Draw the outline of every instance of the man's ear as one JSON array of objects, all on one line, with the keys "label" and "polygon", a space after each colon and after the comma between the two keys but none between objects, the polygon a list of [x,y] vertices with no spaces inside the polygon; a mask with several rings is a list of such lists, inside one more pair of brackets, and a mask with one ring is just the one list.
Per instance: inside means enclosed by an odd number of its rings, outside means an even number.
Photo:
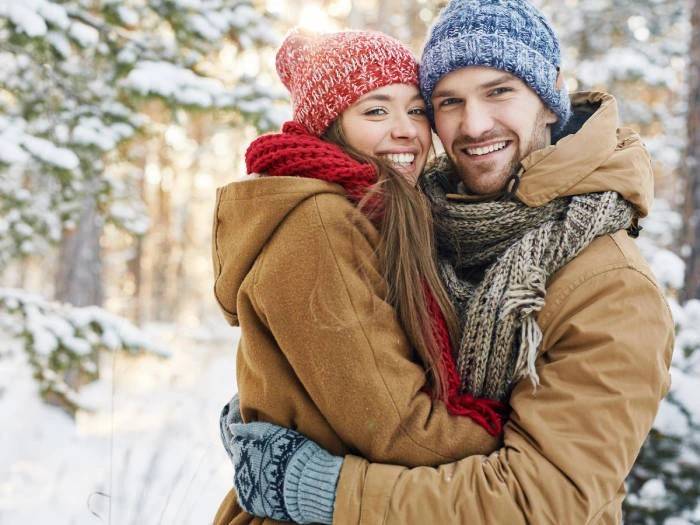
[{"label": "man's ear", "polygon": [[557,68],[558,73],[555,82],[555,87],[556,91],[561,91],[564,87],[564,77],[559,68]]},{"label": "man's ear", "polygon": [[545,122],[547,125],[552,124],[558,122],[559,118],[551,109],[547,108],[546,109],[546,117]]}]

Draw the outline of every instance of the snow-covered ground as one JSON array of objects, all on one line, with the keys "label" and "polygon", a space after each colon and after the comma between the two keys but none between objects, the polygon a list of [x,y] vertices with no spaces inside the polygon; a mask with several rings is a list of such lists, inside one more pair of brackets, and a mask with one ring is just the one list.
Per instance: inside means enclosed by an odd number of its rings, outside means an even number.
[{"label": "snow-covered ground", "polygon": [[25,353],[16,345],[3,343],[0,350],[0,524],[33,524],[37,523],[138,525],[210,523],[220,501],[230,485],[232,470],[218,436],[218,412],[235,391],[235,350],[238,333],[232,328],[217,339],[189,337],[176,333],[173,326],[150,326],[149,331],[173,354],[168,358],[146,355],[135,356],[104,353],[100,368],[101,379],[82,389],[82,401],[93,408],[92,412],[79,412],[75,422],[60,409],[46,405],[38,396]]}]

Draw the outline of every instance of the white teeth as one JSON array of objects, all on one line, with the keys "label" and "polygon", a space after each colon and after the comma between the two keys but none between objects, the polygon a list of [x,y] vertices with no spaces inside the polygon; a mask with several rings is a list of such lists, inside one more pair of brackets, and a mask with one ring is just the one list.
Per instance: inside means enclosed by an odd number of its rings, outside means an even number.
[{"label": "white teeth", "polygon": [[470,155],[477,155],[475,156],[484,155],[496,151],[500,150],[506,147],[507,143],[506,141],[492,144],[485,147],[473,148],[467,148],[467,153]]},{"label": "white teeth", "polygon": [[399,154],[386,154],[382,156],[387,159],[387,160],[394,164],[412,164],[415,158],[415,154],[409,153],[401,153]]}]

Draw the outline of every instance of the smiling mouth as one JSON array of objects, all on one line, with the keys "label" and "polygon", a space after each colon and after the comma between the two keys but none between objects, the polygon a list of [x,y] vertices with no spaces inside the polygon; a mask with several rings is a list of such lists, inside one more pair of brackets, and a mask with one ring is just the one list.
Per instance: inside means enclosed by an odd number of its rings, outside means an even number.
[{"label": "smiling mouth", "polygon": [[415,161],[416,155],[412,153],[401,153],[397,154],[393,153],[391,154],[385,154],[381,155],[382,158],[388,161],[389,164],[396,169],[403,171],[412,171],[415,167]]},{"label": "smiling mouth", "polygon": [[512,141],[507,140],[505,141],[495,142],[485,146],[460,148],[461,152],[470,158],[479,160],[488,158],[506,149],[510,145]]}]

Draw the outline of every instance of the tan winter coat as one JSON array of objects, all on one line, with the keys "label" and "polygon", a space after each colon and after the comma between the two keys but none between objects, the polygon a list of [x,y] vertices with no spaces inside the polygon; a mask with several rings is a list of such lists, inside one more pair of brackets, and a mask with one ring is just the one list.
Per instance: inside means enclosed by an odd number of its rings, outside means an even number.
[{"label": "tan winter coat", "polygon": [[[546,304],[537,318],[544,335],[537,367],[541,383],[535,394],[527,379],[516,386],[510,400],[513,411],[505,430],[504,446],[489,456],[475,456],[437,468],[414,468],[374,464],[356,456],[347,457],[341,470],[334,513],[336,524],[469,524],[538,524],[576,525],[621,523],[621,503],[625,493],[623,483],[650,429],[662,397],[668,392],[674,325],[659,287],[633,241],[624,230],[598,239],[551,278],[547,286]],[[599,108],[579,132],[546,149],[534,153],[523,162],[525,171],[516,196],[531,207],[541,205],[559,196],[610,190],[619,191],[645,216],[652,201],[653,187],[649,158],[635,133],[618,128],[616,103],[611,96],[600,93],[580,93],[573,98],[576,105],[601,103]]]},{"label": "tan winter coat", "polygon": [[[213,236],[215,295],[228,321],[241,326],[241,338],[237,354],[237,375],[242,415],[245,421],[266,421],[296,429],[336,455],[357,454],[374,461],[411,466],[444,464],[472,454],[492,453],[501,443],[469,418],[449,415],[442,401],[434,403],[422,390],[427,381],[424,369],[406,339],[393,308],[385,301],[387,286],[379,274],[376,253],[380,235],[370,221],[347,200],[341,186],[311,179],[284,177],[263,177],[229,184],[218,190]],[[215,524],[270,523],[241,513],[232,490],[220,506]]]}]

